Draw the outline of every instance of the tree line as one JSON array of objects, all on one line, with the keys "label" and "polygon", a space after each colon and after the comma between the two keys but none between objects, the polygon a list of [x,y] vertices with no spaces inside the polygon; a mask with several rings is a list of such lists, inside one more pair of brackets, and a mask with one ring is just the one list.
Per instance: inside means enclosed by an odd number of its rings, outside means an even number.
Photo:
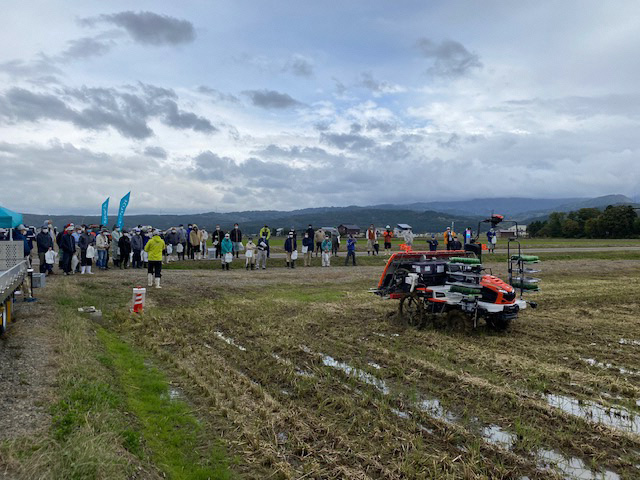
[{"label": "tree line", "polygon": [[638,236],[640,232],[640,219],[635,209],[628,205],[609,206],[602,210],[595,208],[584,208],[566,213],[562,212],[552,212],[546,221],[534,221],[529,224],[527,229],[530,236],[535,237],[593,238],[629,238]]}]

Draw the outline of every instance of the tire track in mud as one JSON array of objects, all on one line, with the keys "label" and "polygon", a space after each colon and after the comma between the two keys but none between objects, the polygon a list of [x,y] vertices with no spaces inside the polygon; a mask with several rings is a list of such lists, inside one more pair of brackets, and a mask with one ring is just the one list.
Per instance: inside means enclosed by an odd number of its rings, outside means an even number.
[{"label": "tire track in mud", "polygon": [[[394,420],[388,425],[386,425],[387,435],[393,433],[393,438],[402,439],[411,436],[408,440],[409,444],[415,442],[417,438],[422,440],[426,435],[429,440],[433,439],[432,434],[428,434],[420,428],[414,427],[415,432],[408,434],[405,423],[401,417],[388,414],[380,426],[390,422],[390,418]],[[433,455],[437,454],[442,456],[442,452],[449,452],[448,456],[452,459],[465,455],[464,453],[453,448],[451,444],[447,439],[452,435],[459,436],[464,434],[469,437],[468,433],[462,430],[445,426],[444,436]],[[236,339],[239,343],[245,347],[251,345],[250,352],[237,353],[233,351],[233,346],[226,348],[234,359],[245,369],[250,367],[245,360],[243,363],[237,356],[261,359],[265,358],[270,355],[262,349],[256,353],[251,353],[251,350],[255,350],[258,346],[254,347],[253,342],[247,342],[244,338],[241,342]],[[498,452],[498,458],[497,464],[503,463],[511,457],[510,461],[512,468],[526,468],[530,471],[533,468],[531,462],[527,462],[525,467],[523,460],[503,452]],[[333,375],[327,376],[322,376],[315,366],[313,371],[319,373],[315,376],[314,381],[322,384],[328,383],[331,388],[339,387],[344,389],[344,384],[342,380],[336,379]],[[271,367],[275,373],[265,380],[275,380],[268,383],[277,385],[278,381],[296,374],[289,372],[277,372],[278,368],[272,364]],[[501,473],[500,471],[491,468],[484,474],[480,476],[488,475],[492,478],[512,478],[512,472]],[[393,470],[382,475],[383,478],[405,478],[399,472],[395,474]],[[488,446],[482,449],[483,454],[487,453],[496,457],[496,449],[492,447]],[[549,474],[541,473],[535,474],[535,470],[532,478],[547,478]],[[354,392],[352,387],[348,387],[346,395],[353,396]],[[374,402],[371,406],[379,410],[383,402],[377,404]],[[296,413],[306,419],[309,419],[305,412],[298,412]],[[349,423],[349,418],[342,418],[341,423]],[[464,478],[475,478],[477,474],[472,475]],[[198,380],[200,382],[204,381],[202,375]],[[362,448],[353,445],[351,449]],[[318,398],[317,401],[322,401],[322,398]],[[366,455],[367,459],[372,455]],[[253,360],[249,364],[255,363]],[[421,454],[426,453],[421,450]],[[368,439],[366,443],[370,443]]]}]

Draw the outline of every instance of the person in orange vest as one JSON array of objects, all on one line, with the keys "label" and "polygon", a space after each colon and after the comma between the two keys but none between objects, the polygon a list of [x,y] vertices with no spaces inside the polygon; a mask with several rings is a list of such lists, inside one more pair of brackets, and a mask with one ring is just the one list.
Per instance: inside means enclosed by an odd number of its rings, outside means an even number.
[{"label": "person in orange vest", "polygon": [[385,230],[383,233],[385,254],[387,255],[391,255],[391,240],[393,237],[393,233],[391,229],[390,225],[387,225]]},{"label": "person in orange vest", "polygon": [[447,227],[443,235],[444,237],[445,250],[452,250],[452,244],[453,240],[456,236],[455,232],[450,228],[452,227]]}]

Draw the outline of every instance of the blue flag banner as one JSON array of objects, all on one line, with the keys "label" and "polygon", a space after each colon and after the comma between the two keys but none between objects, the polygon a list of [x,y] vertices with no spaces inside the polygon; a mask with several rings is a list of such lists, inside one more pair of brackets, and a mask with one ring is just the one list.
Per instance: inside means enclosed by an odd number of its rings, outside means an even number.
[{"label": "blue flag banner", "polygon": [[102,205],[101,225],[106,226],[108,223],[108,210],[109,200],[109,196]]},{"label": "blue flag banner", "polygon": [[123,227],[124,219],[124,214],[129,202],[130,196],[130,192],[121,198],[117,221],[116,225],[121,228]]}]

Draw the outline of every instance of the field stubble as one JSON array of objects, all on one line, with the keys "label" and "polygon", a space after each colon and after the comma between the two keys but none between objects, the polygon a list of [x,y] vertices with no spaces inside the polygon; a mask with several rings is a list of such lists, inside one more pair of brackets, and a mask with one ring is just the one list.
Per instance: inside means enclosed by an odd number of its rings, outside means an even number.
[{"label": "field stubble", "polygon": [[[638,478],[640,443],[634,415],[639,414],[640,376],[634,373],[640,354],[640,309],[636,296],[640,261],[562,261],[545,265],[539,310],[524,312],[507,333],[497,334],[482,328],[470,335],[407,328],[393,316],[397,304],[383,301],[365,291],[376,283],[380,268],[272,270],[267,272],[169,271],[162,292],[150,292],[146,314],[132,319],[124,310],[117,312],[115,328],[170,364],[212,412],[222,413],[235,427],[226,437],[247,463],[271,470],[280,478],[536,478]],[[503,265],[494,265],[494,272],[502,274]]]}]

